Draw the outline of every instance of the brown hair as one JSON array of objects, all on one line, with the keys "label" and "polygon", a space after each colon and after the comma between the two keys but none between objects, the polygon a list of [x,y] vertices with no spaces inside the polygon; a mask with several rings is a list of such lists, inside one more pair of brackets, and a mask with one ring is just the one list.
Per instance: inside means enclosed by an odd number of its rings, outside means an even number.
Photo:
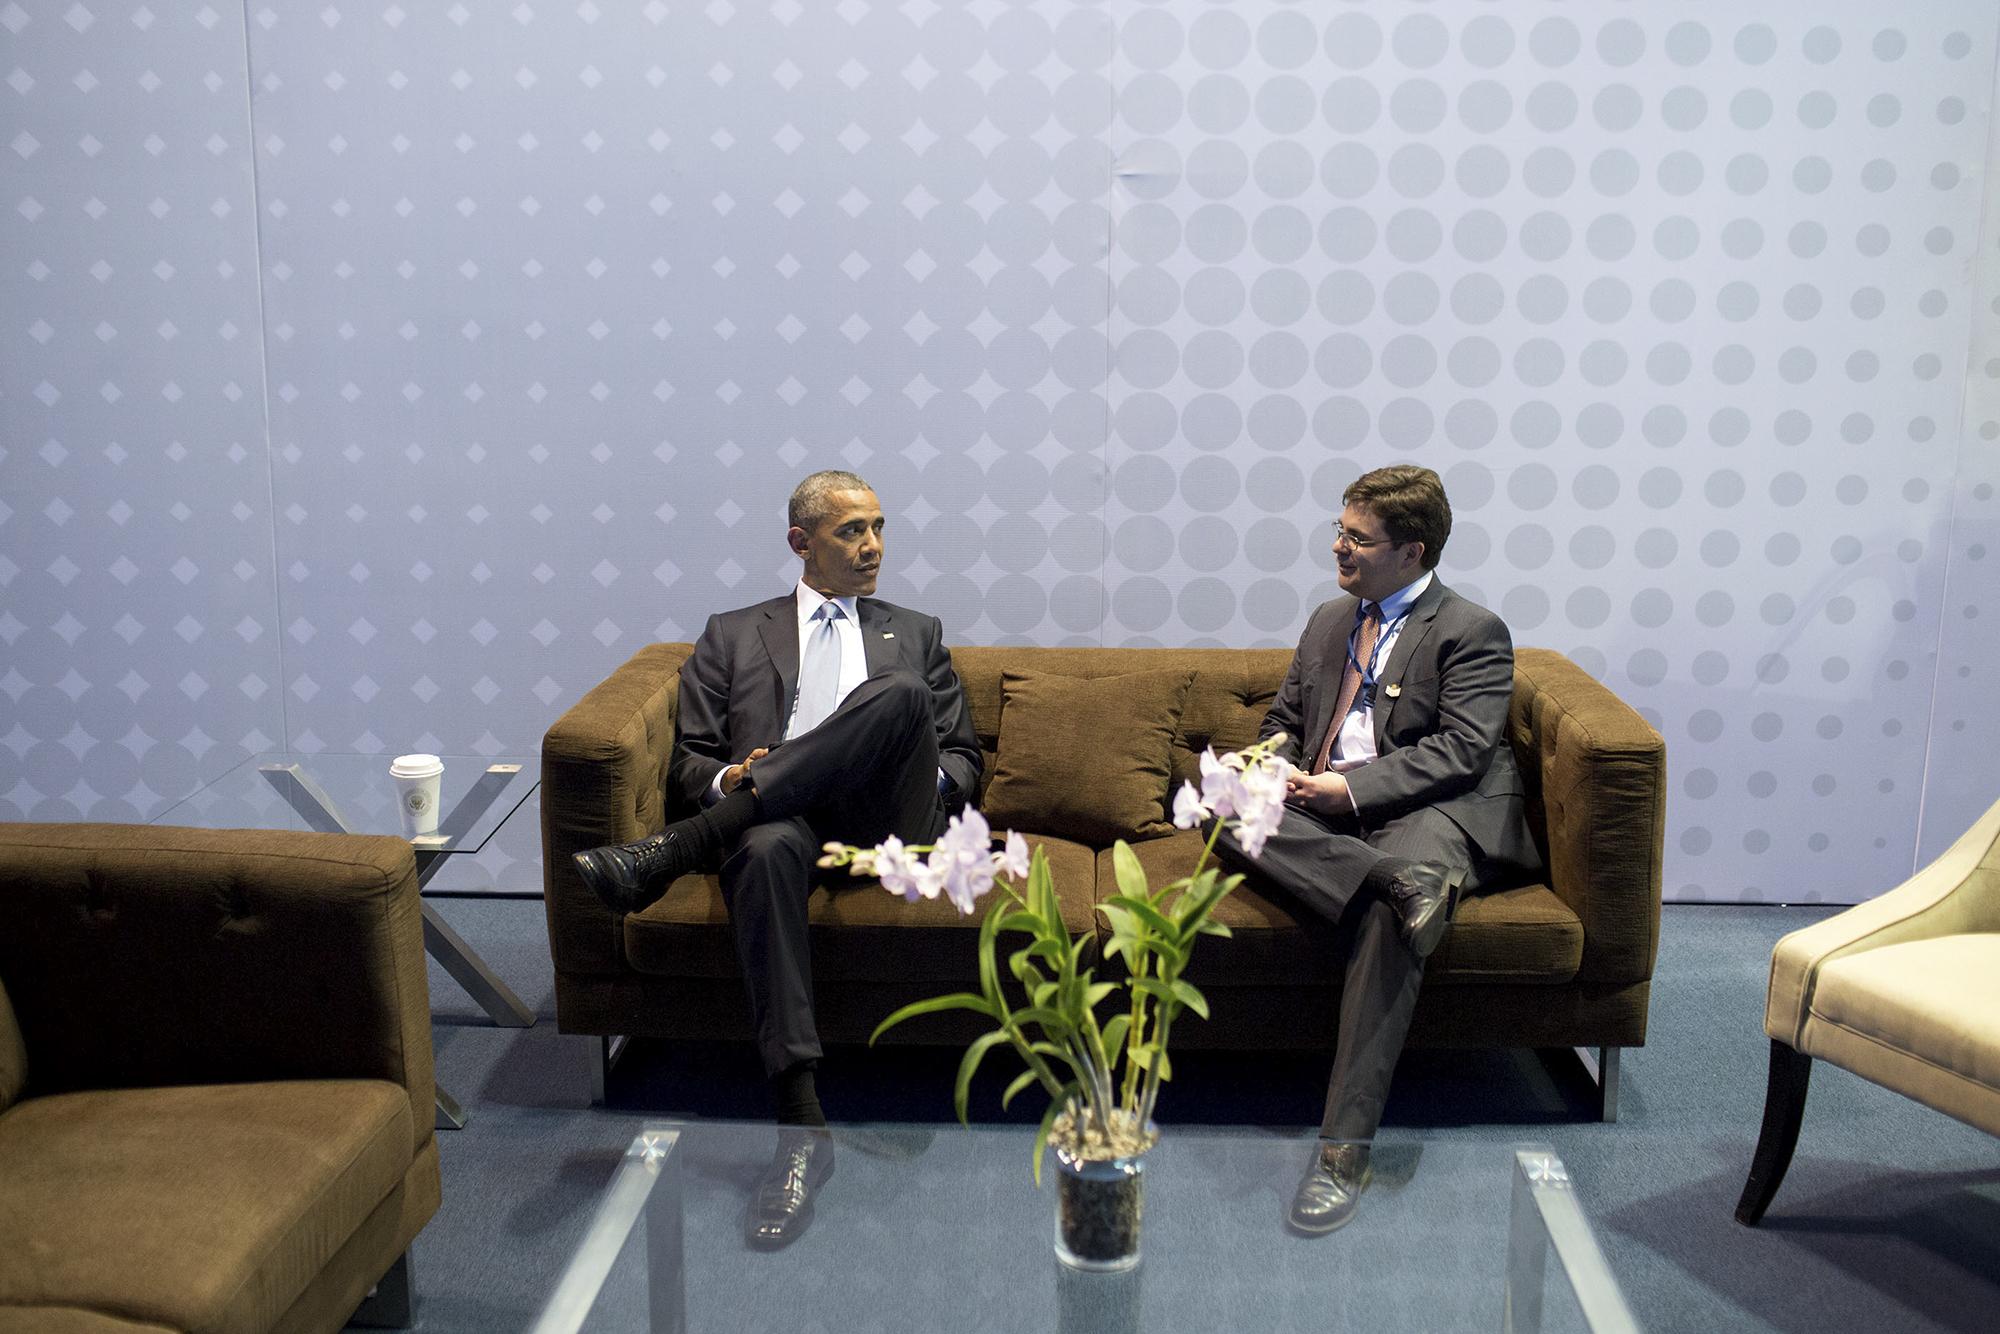
[{"label": "brown hair", "polygon": [[1439,475],[1429,468],[1413,465],[1392,465],[1365,473],[1349,485],[1343,494],[1343,503],[1363,507],[1383,523],[1391,540],[1397,543],[1422,542],[1424,547],[1422,562],[1425,569],[1435,569],[1451,528],[1451,510]]}]

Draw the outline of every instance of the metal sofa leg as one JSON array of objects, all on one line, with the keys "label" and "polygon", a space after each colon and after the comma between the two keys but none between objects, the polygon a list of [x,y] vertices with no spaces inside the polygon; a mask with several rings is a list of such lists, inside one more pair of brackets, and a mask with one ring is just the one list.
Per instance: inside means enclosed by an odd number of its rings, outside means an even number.
[{"label": "metal sofa leg", "polygon": [[1623,1048],[1616,1046],[1603,1046],[1595,1048],[1579,1047],[1573,1048],[1598,1092],[1598,1115],[1601,1122],[1610,1123],[1617,1121],[1620,1078],[1620,1055]]},{"label": "metal sofa leg", "polygon": [[606,1102],[610,1073],[624,1053],[629,1042],[629,1036],[601,1036],[590,1039],[591,1047],[590,1088],[592,1106],[603,1106]]},{"label": "metal sofa leg", "polygon": [[410,1328],[413,1322],[414,1300],[414,1286],[410,1251],[406,1250],[369,1292],[350,1319],[349,1324],[366,1327],[404,1329]]},{"label": "metal sofa leg", "polygon": [[1784,1179],[1799,1136],[1813,1060],[1774,1038],[1771,1045],[1766,1101],[1758,1145],[1734,1216],[1739,1223],[1752,1227],[1760,1221]]}]

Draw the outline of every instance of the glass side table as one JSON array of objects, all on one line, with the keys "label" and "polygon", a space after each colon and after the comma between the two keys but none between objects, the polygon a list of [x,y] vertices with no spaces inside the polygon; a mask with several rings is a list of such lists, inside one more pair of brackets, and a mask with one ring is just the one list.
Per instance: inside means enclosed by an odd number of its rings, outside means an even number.
[{"label": "glass side table", "polygon": [[[326,752],[311,754],[269,752],[251,757],[153,818],[149,823],[215,828],[287,829],[402,836],[401,815],[387,756]],[[445,756],[439,803],[442,812],[437,833],[410,838],[420,890],[440,871],[449,856],[478,853],[539,785],[539,763],[536,759]],[[426,949],[474,999],[497,1026],[525,1028],[536,1022],[534,1014],[427,901],[420,903]],[[462,1129],[467,1114],[441,1085],[436,1090],[437,1128]]]}]

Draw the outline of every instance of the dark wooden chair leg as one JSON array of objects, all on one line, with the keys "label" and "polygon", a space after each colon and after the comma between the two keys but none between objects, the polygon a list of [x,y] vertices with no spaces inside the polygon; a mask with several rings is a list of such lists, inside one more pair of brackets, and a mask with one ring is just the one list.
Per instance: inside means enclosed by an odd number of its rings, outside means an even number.
[{"label": "dark wooden chair leg", "polygon": [[1759,1222],[1783,1181],[1798,1140],[1812,1065],[1811,1059],[1775,1038],[1771,1043],[1767,1095],[1759,1141],[1735,1215],[1738,1222],[1752,1227]]},{"label": "dark wooden chair leg", "polygon": [[368,1293],[349,1321],[349,1325],[373,1328],[408,1329],[413,1323],[415,1296],[410,1252],[406,1250],[389,1270]]}]

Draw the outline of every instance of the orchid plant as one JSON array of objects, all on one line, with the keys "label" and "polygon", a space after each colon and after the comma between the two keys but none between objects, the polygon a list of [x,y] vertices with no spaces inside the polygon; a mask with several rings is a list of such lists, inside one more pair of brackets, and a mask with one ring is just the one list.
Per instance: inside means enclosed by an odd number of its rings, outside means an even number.
[{"label": "orchid plant", "polygon": [[[1167,1041],[1182,1010],[1207,1018],[1206,998],[1182,976],[1199,936],[1231,934],[1213,910],[1244,878],[1211,864],[1217,839],[1226,827],[1254,859],[1282,817],[1289,765],[1279,754],[1282,734],[1230,755],[1203,754],[1200,786],[1185,782],[1173,802],[1173,824],[1186,830],[1209,823],[1209,833],[1193,872],[1154,891],[1131,847],[1120,839],[1112,850],[1118,892],[1097,906],[1111,926],[1105,955],[1123,960],[1126,976],[1119,982],[1101,981],[1085,962],[1091,937],[1070,939],[1044,852],[1009,830],[996,851],[988,822],[973,808],[953,817],[935,845],[905,845],[893,837],[870,849],[828,842],[819,864],[877,877],[885,890],[911,901],[943,895],[964,915],[972,915],[980,899],[996,889],[1009,900],[985,914],[978,944],[980,988],[906,1004],[882,1021],[870,1041],[911,1018],[951,1010],[973,1010],[995,1024],[968,1047],[957,1072],[953,1105],[965,1122],[970,1081],[987,1055],[997,1047],[1011,1047],[1027,1068],[1004,1090],[1002,1106],[1037,1084],[1051,1099],[1034,1144],[1034,1175],[1039,1184],[1042,1149],[1053,1138],[1084,1159],[1139,1153],[1153,1141],[1152,1117],[1161,1084],[1172,1077]],[[1003,989],[999,952],[1003,932],[1026,937],[1004,963],[1018,990]],[[1115,1012],[1100,1018],[1099,1007],[1116,995]]]}]

